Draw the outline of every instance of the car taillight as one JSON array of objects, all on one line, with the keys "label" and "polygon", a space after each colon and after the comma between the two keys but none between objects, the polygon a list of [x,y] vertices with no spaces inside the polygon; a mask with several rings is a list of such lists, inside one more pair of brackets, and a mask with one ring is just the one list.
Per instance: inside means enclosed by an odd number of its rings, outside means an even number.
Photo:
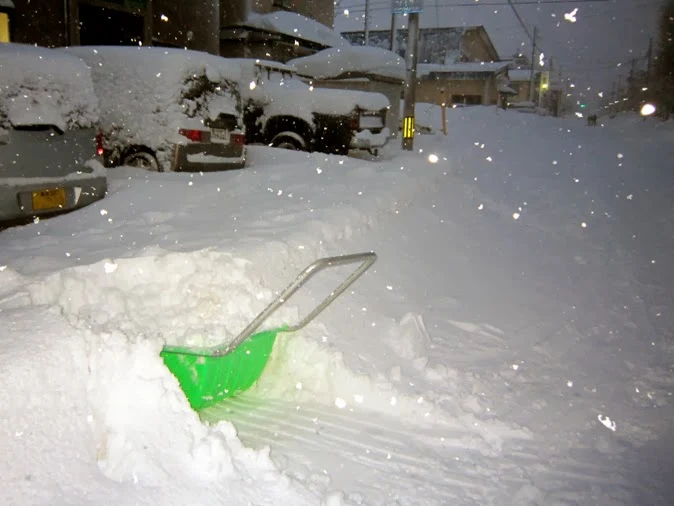
[{"label": "car taillight", "polygon": [[100,131],[98,131],[95,138],[96,142],[96,152],[98,156],[102,156],[104,154],[103,139],[103,133]]},{"label": "car taillight", "polygon": [[244,145],[245,143],[245,134],[241,133],[231,133],[230,136],[230,143],[236,145]]},{"label": "car taillight", "polygon": [[202,130],[194,129],[179,129],[179,134],[185,137],[194,142],[206,142],[210,139],[209,134],[210,132]]}]

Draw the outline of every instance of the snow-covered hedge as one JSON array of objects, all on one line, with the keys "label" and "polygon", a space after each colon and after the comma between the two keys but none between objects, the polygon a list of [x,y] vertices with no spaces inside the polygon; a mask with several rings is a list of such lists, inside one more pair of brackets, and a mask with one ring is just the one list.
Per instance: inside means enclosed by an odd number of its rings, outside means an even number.
[{"label": "snow-covered hedge", "polygon": [[98,103],[93,87],[89,68],[79,59],[59,51],[51,49],[21,44],[6,43],[0,45],[0,126],[46,124],[54,125],[64,131],[69,129],[91,127],[98,121]]}]

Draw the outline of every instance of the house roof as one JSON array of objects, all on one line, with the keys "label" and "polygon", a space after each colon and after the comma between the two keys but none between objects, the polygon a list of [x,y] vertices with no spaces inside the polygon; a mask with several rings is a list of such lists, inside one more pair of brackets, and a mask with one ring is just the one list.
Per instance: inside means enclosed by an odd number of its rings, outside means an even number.
[{"label": "house roof", "polygon": [[296,13],[283,11],[277,11],[271,13],[263,14],[251,13],[246,21],[238,24],[235,26],[242,28],[248,27],[273,33],[276,33],[308,41],[318,44],[324,47],[335,47],[348,46],[349,42],[345,39],[336,31],[316,21]]},{"label": "house roof", "polygon": [[[432,28],[421,28],[419,34],[419,62],[424,63],[451,63],[461,56],[462,42],[465,34],[476,30],[495,60],[499,59],[497,51],[483,26],[477,26],[471,26]],[[370,30],[368,46],[389,49],[391,40],[390,30]],[[396,34],[396,49],[399,55],[403,56],[407,47],[408,29],[397,29]],[[364,31],[343,31],[341,35],[353,45],[364,46]]]},{"label": "house roof", "polygon": [[[531,75],[531,69],[510,69],[508,72],[509,81],[513,82],[517,82],[530,81]],[[539,71],[535,71],[536,75]]]},{"label": "house roof", "polygon": [[292,60],[287,63],[296,67],[299,73],[320,79],[337,78],[347,76],[361,76],[366,75],[390,78],[400,81],[405,79],[406,69],[404,60],[395,53],[375,47],[357,46],[347,46],[345,47],[331,48],[320,51],[312,55]]}]

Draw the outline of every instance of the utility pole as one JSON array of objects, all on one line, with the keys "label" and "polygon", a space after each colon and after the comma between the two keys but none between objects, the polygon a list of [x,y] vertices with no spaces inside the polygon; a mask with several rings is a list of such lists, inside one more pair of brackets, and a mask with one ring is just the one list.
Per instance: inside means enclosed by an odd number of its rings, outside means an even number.
[{"label": "utility pole", "polygon": [[394,52],[395,50],[395,46],[396,24],[396,14],[392,12],[391,18],[390,37],[389,50]]},{"label": "utility pole", "polygon": [[369,45],[369,26],[370,18],[369,20],[370,6],[370,0],[365,0],[365,4],[364,27],[364,45],[367,46]]},{"label": "utility pole", "polygon": [[652,62],[652,51],[653,39],[652,36],[649,40],[649,44],[647,54],[647,65],[646,82],[646,86],[649,87],[650,85],[651,78]]},{"label": "utility pole", "polygon": [[403,132],[402,145],[402,149],[412,151],[413,147],[415,128],[415,120],[414,122],[415,111],[416,71],[418,59],[419,17],[419,12],[410,12],[408,24],[408,41],[406,53],[406,65],[407,75],[404,92]]},{"label": "utility pole", "polygon": [[630,109],[634,106],[634,103],[636,96],[635,69],[636,69],[636,59],[632,57],[631,61],[629,74],[628,78],[627,93],[628,102],[627,104],[627,108]]},{"label": "utility pole", "polygon": [[532,53],[530,65],[531,65],[530,79],[529,96],[529,102],[534,102],[534,95],[535,73],[535,56],[536,44],[537,28],[535,25],[533,30],[532,45]]}]

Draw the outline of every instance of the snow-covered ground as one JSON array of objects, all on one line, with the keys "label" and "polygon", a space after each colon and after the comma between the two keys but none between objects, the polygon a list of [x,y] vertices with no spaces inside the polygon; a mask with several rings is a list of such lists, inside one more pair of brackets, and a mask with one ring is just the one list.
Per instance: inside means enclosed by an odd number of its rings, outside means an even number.
[{"label": "snow-covered ground", "polygon": [[[480,107],[448,111],[448,134],[417,136],[413,154],[390,144],[378,161],[250,147],[247,170],[212,174],[154,174],[128,168],[110,170],[109,197],[76,213],[0,232],[0,359],[3,365],[0,393],[0,504],[312,504],[538,504],[669,504],[674,490],[674,408],[674,300],[674,151],[672,126],[625,116],[593,129],[580,120],[546,118]],[[303,331],[279,338],[270,364],[257,387],[228,403],[195,415],[158,355],[163,343],[216,342],[231,338],[305,266],[317,257],[370,250],[377,252],[379,260],[356,284]],[[338,283],[343,272],[326,271],[293,298],[268,326],[292,321]]]}]

